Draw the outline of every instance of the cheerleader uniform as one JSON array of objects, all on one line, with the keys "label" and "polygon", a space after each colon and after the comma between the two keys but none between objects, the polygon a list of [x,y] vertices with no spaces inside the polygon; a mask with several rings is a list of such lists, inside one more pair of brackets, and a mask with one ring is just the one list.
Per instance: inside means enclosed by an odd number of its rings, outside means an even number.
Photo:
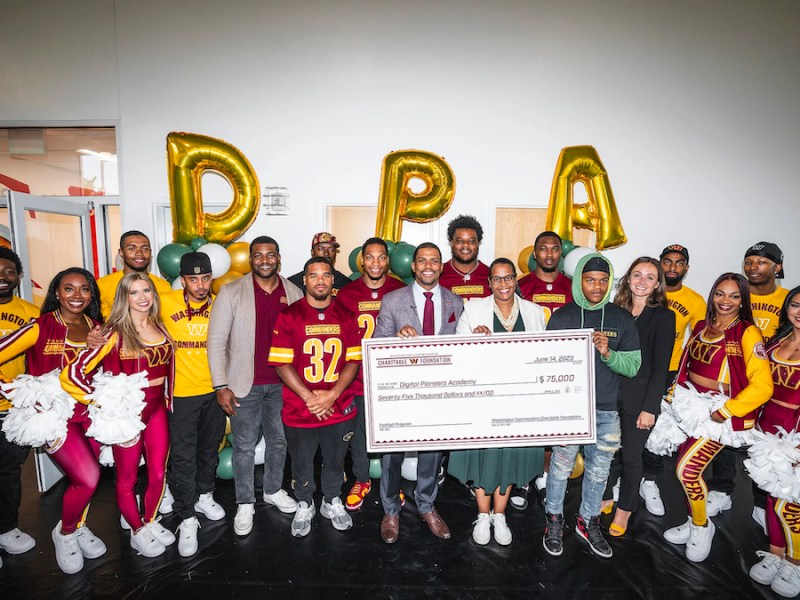
[{"label": "cheerleader uniform", "polygon": [[[129,375],[144,371],[149,381],[164,379],[162,383],[145,389],[145,407],[140,417],[145,426],[143,432],[128,443],[112,445],[116,471],[116,499],[121,513],[135,531],[139,530],[144,524],[154,522],[157,516],[158,507],[164,492],[166,467],[169,450],[169,436],[167,412],[172,396],[171,384],[174,379],[174,351],[172,343],[166,334],[161,342],[146,345],[141,353],[133,353],[123,350],[121,338],[116,332],[103,347],[84,350],[71,365],[62,371],[61,379],[64,389],[77,399],[82,400],[93,391],[89,375],[100,365],[104,370],[113,374],[123,373]],[[140,513],[135,494],[139,463],[144,454],[148,480],[144,496],[144,514]]]}]

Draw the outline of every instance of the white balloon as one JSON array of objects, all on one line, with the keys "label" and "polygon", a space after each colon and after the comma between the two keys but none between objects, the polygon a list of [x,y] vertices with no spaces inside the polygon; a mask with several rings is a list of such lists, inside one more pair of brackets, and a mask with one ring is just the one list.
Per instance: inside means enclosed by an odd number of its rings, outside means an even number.
[{"label": "white balloon", "polygon": [[176,278],[175,279],[171,285],[173,290],[181,290],[183,289],[183,285],[181,277],[180,276]]},{"label": "white balloon", "polygon": [[401,476],[408,481],[417,481],[417,466],[418,460],[416,452],[408,452],[405,457],[401,467]]},{"label": "white balloon", "polygon": [[212,271],[212,278],[215,279],[220,277],[229,271],[231,264],[231,256],[222,245],[214,243],[208,243],[199,247],[197,251],[208,255],[211,263]]},{"label": "white balloon", "polygon": [[259,440],[254,450],[255,454],[255,465],[263,465],[265,458],[265,452],[266,444],[264,436],[262,435]]},{"label": "white balloon", "polygon": [[564,266],[563,273],[569,277],[572,278],[579,261],[587,255],[595,253],[593,249],[577,246],[570,251],[564,259]]}]

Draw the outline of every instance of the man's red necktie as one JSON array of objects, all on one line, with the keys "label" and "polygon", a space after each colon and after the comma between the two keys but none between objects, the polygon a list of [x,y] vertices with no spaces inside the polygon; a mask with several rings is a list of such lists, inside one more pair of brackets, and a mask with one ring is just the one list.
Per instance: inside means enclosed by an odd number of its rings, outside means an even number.
[{"label": "man's red necktie", "polygon": [[423,335],[434,335],[435,333],[434,304],[432,300],[433,292],[424,292],[425,300],[423,319]]}]

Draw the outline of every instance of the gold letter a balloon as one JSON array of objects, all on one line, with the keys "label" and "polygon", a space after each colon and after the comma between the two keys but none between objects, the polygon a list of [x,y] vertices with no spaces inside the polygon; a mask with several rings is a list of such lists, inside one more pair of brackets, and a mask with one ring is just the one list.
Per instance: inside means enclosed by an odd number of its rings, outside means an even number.
[{"label": "gold letter a balloon", "polygon": [[[546,228],[559,234],[563,239],[572,240],[573,227],[592,229],[596,236],[596,249],[601,250],[615,247],[625,244],[627,240],[620,221],[607,173],[595,148],[591,146],[564,147],[559,157],[552,186],[547,217]],[[573,205],[573,186],[579,182],[585,185],[588,193],[588,203],[580,205]]]},{"label": "gold letter a balloon", "polygon": [[[196,134],[171,132],[167,137],[168,170],[173,226],[173,242],[190,244],[193,239],[199,236],[212,243],[224,244],[241,236],[256,219],[260,196],[260,187],[255,172],[246,157],[235,147],[221,140]],[[203,213],[201,178],[205,170],[214,171],[222,175],[230,184],[233,189],[233,201],[227,209],[219,213]]]}]

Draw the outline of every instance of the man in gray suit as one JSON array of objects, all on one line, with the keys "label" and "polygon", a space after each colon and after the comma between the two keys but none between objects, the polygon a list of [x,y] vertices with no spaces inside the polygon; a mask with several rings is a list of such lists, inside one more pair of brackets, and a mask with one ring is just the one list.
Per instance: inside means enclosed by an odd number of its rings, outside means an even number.
[{"label": "man in gray suit", "polygon": [[[463,302],[460,297],[439,285],[439,279],[443,268],[441,252],[434,243],[422,243],[414,251],[412,264],[415,280],[412,285],[389,293],[383,297],[374,337],[393,337],[410,338],[422,335],[446,335],[455,333],[457,323],[463,309]],[[437,481],[441,457],[441,452],[419,452],[418,457],[415,496],[418,512],[435,536],[444,539],[451,538],[449,529],[436,510],[434,504],[438,489]],[[404,458],[404,453],[387,453],[381,459],[381,499],[385,514],[381,524],[381,535],[384,542],[391,544],[397,540],[399,533],[399,516],[402,506],[400,498],[401,468]]]},{"label": "man in gray suit", "polygon": [[267,504],[275,506],[283,513],[294,514],[298,504],[282,487],[287,446],[281,415],[282,405],[282,384],[274,368],[267,364],[273,328],[278,315],[287,306],[303,297],[301,290],[279,274],[280,258],[278,243],[269,236],[259,236],[250,243],[250,273],[221,288],[210,316],[208,339],[208,358],[212,381],[219,405],[230,418],[233,437],[233,468],[237,510],[234,520],[234,532],[241,536],[249,534],[253,526],[255,495],[254,484],[255,448],[262,432],[266,443],[263,479],[263,499]]}]

